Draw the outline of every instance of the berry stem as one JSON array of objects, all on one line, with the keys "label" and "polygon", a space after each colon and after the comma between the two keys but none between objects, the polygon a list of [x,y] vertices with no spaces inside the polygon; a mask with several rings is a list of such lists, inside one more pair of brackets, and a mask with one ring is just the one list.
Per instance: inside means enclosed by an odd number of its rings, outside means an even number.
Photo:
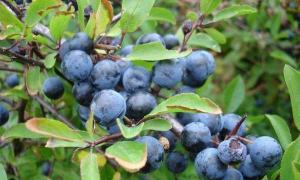
[{"label": "berry stem", "polygon": [[237,139],[241,141],[245,144],[251,144],[254,142],[249,139],[239,136],[236,138],[239,138]]},{"label": "berry stem", "polygon": [[205,17],[202,13],[198,18],[197,21],[194,22],[192,26],[192,28],[190,32],[184,35],[183,41],[180,47],[179,48],[179,52],[185,51],[184,50],[188,41],[193,33],[198,27],[202,27]]},{"label": "berry stem", "polygon": [[246,120],[247,116],[248,115],[244,115],[236,125],[233,129],[228,135],[225,139],[226,139],[226,140],[235,135],[236,135],[240,127],[245,120]]},{"label": "berry stem", "polygon": [[19,73],[23,73],[23,71],[18,69],[11,68],[0,66],[0,70],[5,71],[14,72]]}]

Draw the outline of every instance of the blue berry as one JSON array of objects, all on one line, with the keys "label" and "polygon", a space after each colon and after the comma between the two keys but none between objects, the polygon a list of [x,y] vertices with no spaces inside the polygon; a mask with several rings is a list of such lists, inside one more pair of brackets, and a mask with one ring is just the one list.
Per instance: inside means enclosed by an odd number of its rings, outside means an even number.
[{"label": "blue berry", "polygon": [[15,86],[19,85],[20,81],[19,83],[19,79],[16,74],[12,74],[8,76],[5,80],[6,87],[7,86],[11,88],[15,87]]},{"label": "blue berry", "polygon": [[193,115],[192,113],[178,113],[177,112],[176,117],[179,123],[183,125],[184,126],[190,123],[194,122]]},{"label": "blue berry", "polygon": [[95,120],[101,125],[106,127],[113,126],[116,122],[116,118],[122,119],[124,116],[126,112],[126,103],[124,99],[120,94],[113,90],[103,90],[99,92],[94,96],[94,97],[91,104],[91,111],[93,112]]},{"label": "blue berry", "polygon": [[77,112],[81,120],[84,124],[86,123],[88,119],[90,114],[90,110],[89,108],[85,106],[79,105],[77,109]]},{"label": "blue berry", "polygon": [[119,126],[116,124],[112,126],[107,128],[109,134],[113,134],[121,132],[120,131]]},{"label": "blue berry", "polygon": [[195,160],[195,168],[199,176],[203,176],[209,179],[219,179],[224,177],[226,173],[227,169],[227,165],[223,164],[219,159],[217,153],[218,155],[218,153],[217,149],[213,148],[206,148],[198,154]]},{"label": "blue berry", "polygon": [[69,52],[64,56],[61,66],[63,73],[66,77],[67,78],[72,81],[82,81],[87,80],[93,68],[93,64],[91,59],[89,55],[87,55],[84,51],[78,50],[74,50]]},{"label": "blue berry", "polygon": [[189,151],[194,152],[198,152],[204,149],[210,141],[211,139],[211,134],[209,128],[202,123],[200,122],[194,122],[187,124],[184,128],[181,135],[181,141],[184,147]]},{"label": "blue berry", "polygon": [[9,119],[9,112],[4,106],[0,105],[0,126],[4,125]]},{"label": "blue berry", "polygon": [[197,121],[201,122],[207,126],[210,130],[211,134],[214,135],[221,131],[223,127],[223,122],[220,116],[218,115],[211,114],[205,113],[199,113],[197,114],[192,114],[192,117],[193,121]]},{"label": "blue berry", "polygon": [[264,173],[264,169],[260,168],[255,167],[250,157],[250,155],[247,155],[246,159],[245,160],[241,165],[239,169],[240,172],[242,173],[244,177],[249,178],[256,178],[262,176],[265,172]]},{"label": "blue berry", "polygon": [[144,44],[152,42],[159,42],[164,46],[166,46],[164,41],[162,37],[159,34],[155,33],[149,33],[151,34],[147,34],[140,36],[142,37],[139,37],[136,43],[137,45],[140,44]]},{"label": "blue berry", "polygon": [[177,46],[179,45],[179,40],[175,35],[171,34],[168,34],[164,36],[163,39],[166,45],[167,50],[168,49],[172,49]]},{"label": "blue berry", "polygon": [[136,141],[141,143],[146,144],[147,148],[147,160],[146,165],[139,171],[143,173],[148,173],[153,171],[159,168],[160,167],[163,160],[164,154],[164,150],[162,146],[157,139],[154,138],[150,136],[144,136],[137,138]]},{"label": "blue berry", "polygon": [[93,84],[98,90],[107,89],[112,89],[116,86],[120,79],[120,74],[121,76],[120,70],[118,66],[114,61],[108,60],[102,60],[95,65],[91,73],[91,80]]},{"label": "blue berry", "polygon": [[132,53],[133,49],[134,46],[132,45],[128,45],[126,46],[121,49],[119,54],[121,55],[119,56],[125,57]]},{"label": "blue berry", "polygon": [[46,96],[51,99],[56,99],[61,98],[64,92],[64,87],[62,82],[59,78],[55,77],[50,77],[44,81],[43,87],[43,91]]},{"label": "blue berry", "polygon": [[274,138],[266,136],[262,136],[254,140],[252,147],[251,145],[250,156],[252,161],[255,166],[259,168],[271,168],[275,166],[281,159],[282,155],[282,149],[279,143]]},{"label": "blue berry", "polygon": [[183,84],[195,87],[201,86],[205,82],[209,75],[210,75],[214,72],[215,66],[215,62],[214,58],[209,52],[205,51],[195,51],[190,54],[190,55],[186,57],[184,65],[183,82]]},{"label": "blue berry", "polygon": [[169,153],[166,159],[166,165],[169,171],[170,171],[177,174],[177,173],[181,173],[186,169],[188,164],[188,160],[187,156],[181,153],[177,152],[172,152],[170,153]]},{"label": "blue berry", "polygon": [[149,88],[150,84],[150,74],[147,70],[142,67],[130,67],[124,72],[122,81],[124,89],[128,92],[131,93],[141,90],[146,90]]},{"label": "blue berry", "polygon": [[223,180],[244,180],[243,175],[237,170],[233,168],[228,168],[225,175],[222,179]]},{"label": "blue berry", "polygon": [[43,163],[42,166],[42,171],[43,175],[48,176],[49,176],[52,170],[52,166],[51,166],[50,162],[47,161]]},{"label": "blue berry", "polygon": [[119,84],[122,85],[122,81],[124,72],[130,67],[132,66],[132,63],[129,61],[120,60],[116,61],[117,66],[118,65],[120,72],[120,79]]},{"label": "blue berry", "polygon": [[222,141],[219,145],[218,148],[218,156],[221,161],[226,164],[234,163],[238,163],[243,161],[246,159],[247,153],[247,149],[245,145],[235,138],[230,138],[230,139]]},{"label": "blue berry", "polygon": [[174,60],[163,60],[165,61],[160,61],[156,63],[153,69],[153,72],[152,79],[154,83],[161,87],[168,88],[172,88],[181,81],[182,77],[182,68],[178,61]]},{"label": "blue berry", "polygon": [[138,121],[153,110],[156,106],[157,105],[156,100],[153,95],[147,92],[139,91],[130,96],[127,100],[127,111],[126,116],[135,120]]},{"label": "blue berry", "polygon": [[59,55],[60,59],[64,59],[64,56],[69,52],[73,50],[79,50],[83,51],[87,53],[89,53],[92,51],[93,47],[93,41],[88,36],[85,32],[80,32],[76,34],[75,35],[73,38],[66,41],[62,44],[59,50]]},{"label": "blue berry", "polygon": [[73,94],[78,103],[85,106],[89,106],[92,100],[94,91],[94,88],[91,83],[87,81],[88,82],[78,82],[74,83],[72,91]]}]

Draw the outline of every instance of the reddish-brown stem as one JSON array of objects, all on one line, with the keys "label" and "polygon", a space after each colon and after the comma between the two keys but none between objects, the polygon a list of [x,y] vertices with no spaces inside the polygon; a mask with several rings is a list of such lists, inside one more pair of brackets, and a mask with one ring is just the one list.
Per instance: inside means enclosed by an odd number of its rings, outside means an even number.
[{"label": "reddish-brown stem", "polygon": [[246,120],[247,116],[248,115],[244,115],[236,125],[233,129],[228,135],[226,138],[227,139],[228,139],[233,136],[236,135],[240,127],[245,120]]},{"label": "reddish-brown stem", "polygon": [[185,51],[184,50],[185,48],[187,43],[191,36],[198,27],[202,27],[203,22],[205,17],[202,13],[198,18],[197,21],[194,22],[192,27],[191,31],[184,36],[183,41],[180,47],[179,48],[179,52]]},{"label": "reddish-brown stem", "polygon": [[93,147],[105,142],[107,142],[118,139],[122,137],[122,134],[120,133],[114,133],[116,134],[108,135],[104,136],[100,138],[100,139],[96,141],[91,143],[90,146]]}]

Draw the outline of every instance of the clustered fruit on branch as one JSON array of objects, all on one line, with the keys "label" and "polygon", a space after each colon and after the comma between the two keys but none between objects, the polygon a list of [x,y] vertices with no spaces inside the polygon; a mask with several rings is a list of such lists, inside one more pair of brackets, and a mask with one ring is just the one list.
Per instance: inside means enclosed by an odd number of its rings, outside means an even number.
[{"label": "clustered fruit on branch", "polygon": [[[156,107],[160,98],[164,97],[161,93],[161,89],[171,90],[175,94],[195,92],[195,88],[201,87],[215,70],[215,59],[210,52],[203,50],[196,50],[186,57],[177,59],[168,59],[155,63],[150,72],[143,67],[135,65],[125,58],[132,53],[134,45],[125,46],[118,53],[119,59],[112,59],[110,54],[100,58],[95,53],[95,48],[116,52],[118,48],[118,39],[107,44],[94,43],[86,33],[80,32],[62,43],[59,49],[60,68],[63,76],[73,84],[72,93],[78,104],[78,114],[85,126],[91,113],[96,123],[107,130],[109,134],[92,143],[87,147],[95,147],[102,143],[116,140],[123,137],[115,120],[120,119],[124,124],[130,127],[145,121],[144,117]],[[172,131],[162,132],[157,132],[136,138],[136,141],[147,145],[147,163],[139,172],[148,173],[152,172],[160,167],[167,152],[166,165],[169,170],[175,174],[183,172],[187,168],[188,162],[188,157],[176,149],[176,144],[179,140],[186,152],[190,153],[190,158],[193,162],[198,175],[210,179],[227,179],[260,178],[271,168],[278,164],[282,155],[282,150],[279,144],[275,139],[266,136],[258,137],[251,137],[251,142],[244,137],[246,133],[245,119],[235,114],[216,115],[204,113],[193,114],[189,113],[177,113],[175,118],[170,115],[162,116],[172,122],[174,129],[179,123],[179,128]],[[184,39],[181,45],[176,36],[169,34],[162,36],[156,33],[145,34],[137,39],[136,45],[154,42],[159,42],[167,49],[173,49],[179,46],[180,51],[184,50],[188,40],[197,27],[201,26],[204,19],[202,14],[196,22],[186,22],[183,27]],[[43,93],[48,99],[56,100],[62,97],[65,91],[64,85],[60,77],[53,76],[46,79],[43,85]],[[9,56],[14,60],[21,63],[44,68],[43,63],[21,53],[17,50],[1,48],[0,53]],[[74,127],[69,120],[62,116],[50,105],[45,102],[39,95],[31,96],[53,114],[70,126]],[[19,85],[19,80],[16,74],[12,74],[5,79],[6,86],[11,88]],[[0,125],[5,124],[9,118],[9,112],[4,106],[0,106]],[[167,139],[168,145],[165,150],[161,143],[161,138]],[[36,51],[37,56],[44,57]],[[9,71],[14,71],[13,69],[5,69]],[[16,71],[22,73],[24,71]]]}]

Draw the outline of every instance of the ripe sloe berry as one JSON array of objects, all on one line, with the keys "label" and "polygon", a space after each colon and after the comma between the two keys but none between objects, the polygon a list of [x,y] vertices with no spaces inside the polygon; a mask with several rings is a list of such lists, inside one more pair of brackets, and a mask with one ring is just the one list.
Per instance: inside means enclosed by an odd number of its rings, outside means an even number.
[{"label": "ripe sloe berry", "polygon": [[224,177],[226,173],[227,167],[227,165],[223,164],[219,159],[217,153],[218,155],[218,153],[217,149],[213,148],[206,148],[198,154],[195,160],[195,168],[199,176],[203,176],[209,179],[219,179]]},{"label": "ripe sloe berry", "polygon": [[177,152],[173,152],[169,153],[166,159],[166,165],[168,169],[169,170],[174,173],[181,173],[186,169],[188,164],[188,160],[187,156],[181,153]]},{"label": "ripe sloe berry", "polygon": [[103,90],[99,92],[94,96],[94,97],[91,104],[91,111],[93,112],[95,120],[101,125],[104,126],[108,127],[113,125],[116,123],[116,119],[118,118],[122,119],[124,117],[126,110],[126,103],[124,99],[120,94],[113,90]]},{"label": "ripe sloe berry", "polygon": [[95,65],[91,73],[91,79],[93,84],[98,90],[107,89],[112,89],[116,86],[120,79],[120,70],[118,66],[114,61],[110,60],[102,60]]},{"label": "ripe sloe berry", "polygon": [[64,92],[64,87],[62,82],[59,78],[55,77],[50,77],[44,81],[43,87],[43,91],[46,96],[51,99],[56,99],[61,98]]},{"label": "ripe sloe berry", "polygon": [[198,152],[204,149],[210,141],[211,139],[211,134],[209,128],[202,123],[200,122],[194,122],[187,124],[184,128],[181,135],[181,141],[184,147],[189,151],[194,152]]}]

